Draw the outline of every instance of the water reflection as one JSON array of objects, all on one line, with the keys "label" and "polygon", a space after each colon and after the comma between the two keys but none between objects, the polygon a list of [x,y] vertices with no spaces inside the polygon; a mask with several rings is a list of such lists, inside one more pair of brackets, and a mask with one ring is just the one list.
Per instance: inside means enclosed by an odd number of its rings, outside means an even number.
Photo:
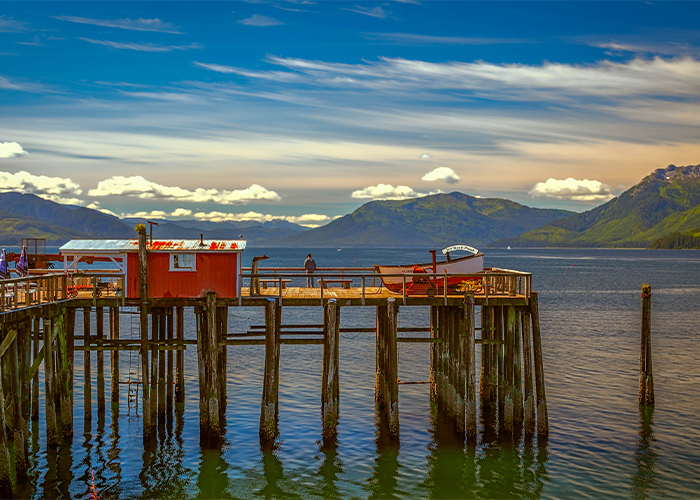
[{"label": "water reflection", "polygon": [[654,408],[640,407],[639,426],[639,438],[634,458],[637,470],[632,479],[630,496],[635,499],[646,499],[653,495],[657,489],[657,475],[656,468],[657,454],[655,450],[655,440],[653,429],[653,424]]},{"label": "water reflection", "polygon": [[547,468],[548,453],[546,442],[538,444],[537,453],[530,442],[484,442],[479,446],[469,444],[465,447],[463,439],[455,434],[451,423],[434,414],[430,431],[432,436],[429,447],[427,478],[423,485],[429,492],[430,498],[539,498],[548,479]]},{"label": "water reflection", "polygon": [[318,471],[318,474],[322,480],[322,496],[324,499],[333,498],[341,498],[340,492],[337,486],[339,475],[343,473],[343,465],[338,455],[338,446],[336,441],[332,446],[320,446],[320,450],[324,457],[323,461]]},{"label": "water reflection", "polygon": [[283,490],[278,484],[284,477],[283,465],[274,451],[269,450],[267,447],[261,447],[261,451],[262,455],[261,459],[265,484],[262,489],[255,492],[255,496],[261,496],[267,498],[302,498],[294,493]]},{"label": "water reflection", "polygon": [[388,423],[377,417],[376,425],[377,429],[375,441],[376,451],[375,464],[372,471],[372,474],[368,482],[369,495],[368,499],[395,499],[406,494],[399,490],[399,473],[400,465],[398,460],[400,447],[398,441],[391,438],[389,432]]}]

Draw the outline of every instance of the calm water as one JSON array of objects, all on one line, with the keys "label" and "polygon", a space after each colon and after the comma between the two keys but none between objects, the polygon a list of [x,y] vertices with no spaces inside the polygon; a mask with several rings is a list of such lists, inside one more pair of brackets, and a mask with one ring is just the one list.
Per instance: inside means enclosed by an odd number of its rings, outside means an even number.
[{"label": "calm water", "polygon": [[[152,450],[143,450],[140,418],[133,409],[127,412],[125,385],[119,415],[109,412],[103,420],[94,411],[91,425],[84,426],[82,353],[75,352],[75,437],[72,443],[47,451],[42,415],[34,431],[32,479],[19,496],[87,498],[89,474],[93,469],[101,498],[253,498],[257,497],[328,498],[597,497],[698,497],[700,488],[700,251],[574,250],[487,251],[486,265],[533,272],[533,288],[540,292],[541,320],[551,435],[547,443],[502,444],[497,440],[466,448],[432,415],[427,385],[403,385],[400,390],[401,446],[393,447],[377,442],[374,420],[374,337],[366,334],[341,334],[340,354],[341,416],[337,450],[320,449],[320,414],[321,346],[283,346],[281,358],[280,435],[275,452],[262,453],[257,442],[262,382],[263,346],[229,348],[227,430],[221,451],[201,450],[199,446],[198,395],[195,348],[186,351],[186,411],[165,423]],[[653,285],[652,337],[657,408],[641,414],[637,402],[641,284]],[[313,251],[318,266],[365,266],[377,263],[429,261],[428,251],[321,249]],[[428,345],[400,344],[398,373],[403,381],[427,380],[429,368]],[[240,332],[263,322],[260,309],[230,309],[229,330]],[[301,266],[305,250],[265,249],[269,266]],[[341,326],[373,326],[374,308],[342,308]],[[283,322],[322,322],[321,308],[284,308]],[[402,308],[399,326],[428,325],[428,311],[423,308]],[[121,314],[122,339],[131,335],[132,315]],[[186,309],[186,337],[193,338],[194,314]],[[121,353],[121,371],[128,373],[129,353]],[[260,251],[246,250],[244,266]],[[106,369],[106,392],[109,399],[109,373]]]}]

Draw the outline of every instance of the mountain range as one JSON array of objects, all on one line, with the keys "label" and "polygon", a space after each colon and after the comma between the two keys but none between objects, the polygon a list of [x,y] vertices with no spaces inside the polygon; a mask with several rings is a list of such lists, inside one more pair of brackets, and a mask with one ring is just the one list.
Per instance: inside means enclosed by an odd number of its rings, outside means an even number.
[{"label": "mountain range", "polygon": [[563,210],[531,208],[505,199],[494,199],[478,198],[457,192],[440,194],[398,201],[376,201],[365,204],[350,214],[335,220],[324,226],[298,234],[269,240],[265,245],[317,247],[328,246],[333,247],[370,246],[375,247],[408,246],[428,246],[437,247],[455,243],[468,243],[474,245],[482,245],[503,237],[513,237],[557,219],[571,215],[570,211]]},{"label": "mountain range", "polygon": [[[549,247],[621,247],[664,248],[697,247],[700,243],[700,165],[680,167],[671,165],[655,171],[619,196],[589,211],[577,213],[564,210],[531,208],[505,199],[475,197],[457,192],[397,201],[373,201],[322,227],[311,229],[282,220],[264,222],[246,221],[155,220],[160,224],[153,228],[153,237],[167,239],[188,238],[235,239],[242,235],[250,247],[369,247],[424,246],[438,247],[454,243],[467,243],[478,246]],[[48,245],[58,245],[75,238],[134,238],[134,225],[145,220],[138,218],[123,219],[84,207],[61,205],[31,194],[0,193],[0,245],[17,246],[22,237],[45,238]]]},{"label": "mountain range", "polygon": [[591,210],[554,221],[515,237],[494,241],[490,246],[544,247],[643,247],[658,246],[657,241],[673,233],[694,237],[700,236],[700,165],[680,167],[671,164],[665,168],[656,170],[619,196],[602,205]]}]

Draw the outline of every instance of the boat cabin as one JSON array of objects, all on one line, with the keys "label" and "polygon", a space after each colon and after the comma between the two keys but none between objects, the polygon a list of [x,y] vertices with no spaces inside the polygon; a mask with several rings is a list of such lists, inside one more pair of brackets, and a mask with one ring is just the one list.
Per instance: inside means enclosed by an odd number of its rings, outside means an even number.
[{"label": "boat cabin", "polygon": [[[237,298],[240,294],[241,254],[246,245],[246,240],[201,240],[153,240],[147,244],[147,286],[149,298],[200,298],[208,292],[214,292],[221,298]],[[71,240],[60,248],[60,253],[63,258],[65,273],[78,272],[78,263],[91,264],[96,261],[108,261],[114,263],[124,277],[125,297],[129,299],[139,298],[139,269],[138,240]]]}]

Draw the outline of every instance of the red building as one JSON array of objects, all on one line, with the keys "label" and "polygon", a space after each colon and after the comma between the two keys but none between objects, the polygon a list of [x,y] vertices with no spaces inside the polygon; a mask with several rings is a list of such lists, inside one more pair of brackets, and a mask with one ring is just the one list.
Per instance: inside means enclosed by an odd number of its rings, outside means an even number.
[{"label": "red building", "polygon": [[[246,240],[155,240],[148,245],[147,267],[148,297],[153,298],[196,298],[204,296],[208,292],[215,292],[220,298],[237,298],[240,294],[240,286],[241,253],[245,248]],[[138,240],[71,240],[60,248],[60,252],[64,259],[64,268],[66,272],[77,271],[79,262],[90,264],[96,260],[113,262],[124,276],[126,298],[133,299],[139,298],[139,279]]]}]

